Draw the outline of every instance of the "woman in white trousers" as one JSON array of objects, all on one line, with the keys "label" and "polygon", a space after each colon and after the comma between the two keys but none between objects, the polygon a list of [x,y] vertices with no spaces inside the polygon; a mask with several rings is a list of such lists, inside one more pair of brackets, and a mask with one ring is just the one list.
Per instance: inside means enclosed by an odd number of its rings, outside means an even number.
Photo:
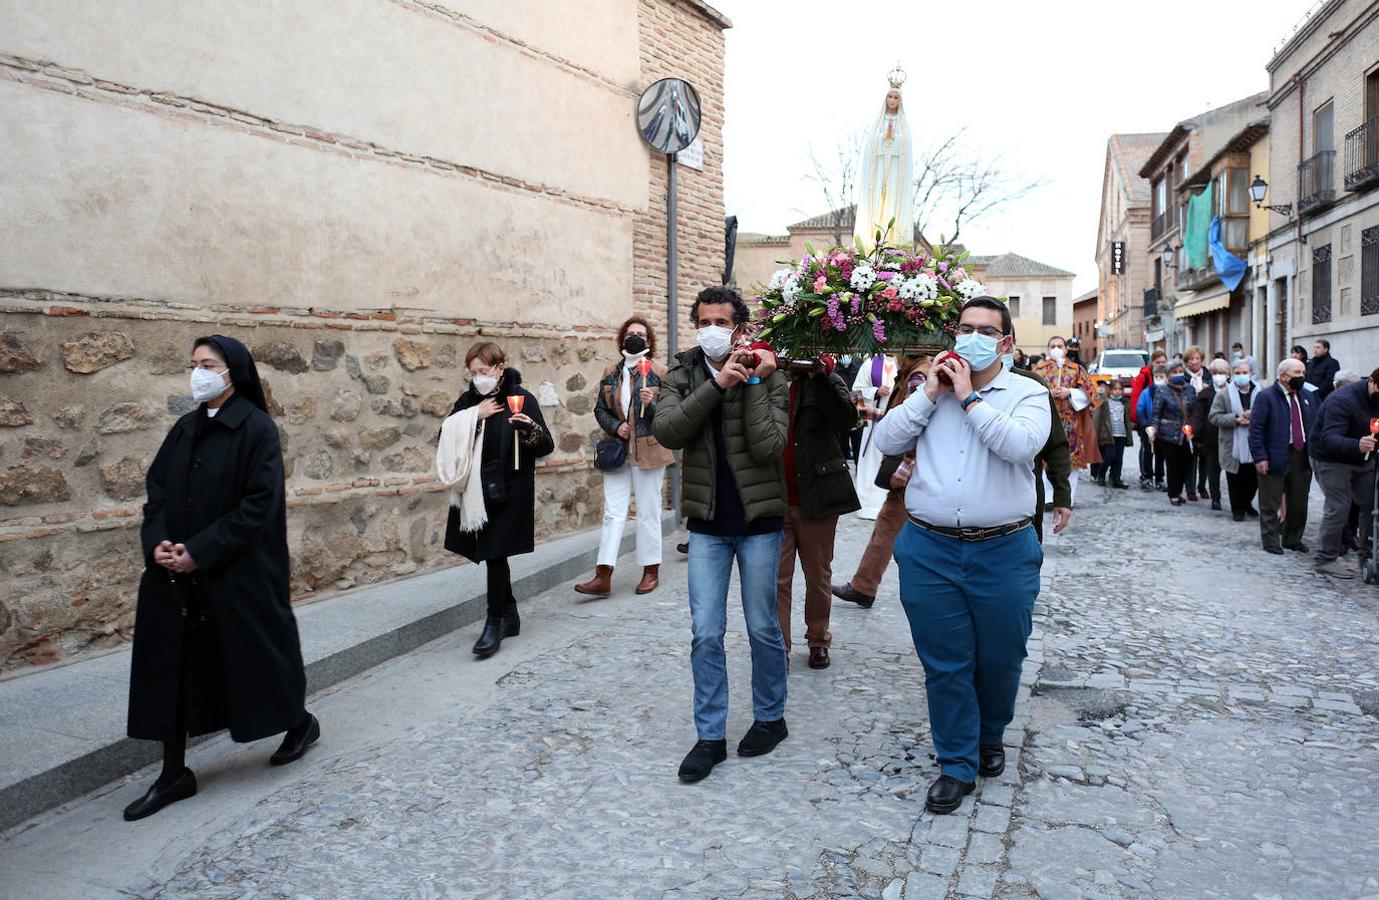
[{"label": "woman in white trousers", "polygon": [[604,471],[604,516],[595,577],[574,587],[578,593],[605,598],[612,593],[611,581],[628,516],[630,499],[636,498],[637,556],[643,572],[636,593],[647,594],[658,587],[662,540],[661,531],[662,487],[666,465],[673,463],[673,455],[656,441],[650,430],[666,367],[654,359],[655,339],[647,321],[635,315],[622,324],[617,337],[621,360],[609,368],[601,379],[594,412],[599,426],[608,436],[622,439],[626,446],[626,460],[619,468]]}]

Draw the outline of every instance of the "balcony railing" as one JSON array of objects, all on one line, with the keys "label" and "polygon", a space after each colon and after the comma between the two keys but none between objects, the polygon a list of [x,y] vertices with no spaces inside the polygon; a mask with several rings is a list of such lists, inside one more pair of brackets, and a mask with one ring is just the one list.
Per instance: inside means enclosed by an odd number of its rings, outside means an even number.
[{"label": "balcony railing", "polygon": [[1334,173],[1335,150],[1321,151],[1299,165],[1298,170],[1299,177],[1298,210],[1300,214],[1326,206],[1336,200]]},{"label": "balcony railing", "polygon": [[1347,190],[1358,191],[1379,185],[1379,118],[1373,118],[1345,135],[1345,153],[1344,183]]},{"label": "balcony railing", "polygon": [[1143,304],[1143,314],[1144,318],[1158,317],[1159,313],[1160,291],[1158,288],[1150,288],[1145,290]]},{"label": "balcony railing", "polygon": [[1201,268],[1180,268],[1176,274],[1175,283],[1176,287],[1181,290],[1197,290],[1220,279],[1209,256],[1206,262]]},{"label": "balcony railing", "polygon": [[1174,213],[1172,209],[1163,211],[1152,219],[1151,226],[1151,240],[1156,240],[1171,230],[1174,223]]}]

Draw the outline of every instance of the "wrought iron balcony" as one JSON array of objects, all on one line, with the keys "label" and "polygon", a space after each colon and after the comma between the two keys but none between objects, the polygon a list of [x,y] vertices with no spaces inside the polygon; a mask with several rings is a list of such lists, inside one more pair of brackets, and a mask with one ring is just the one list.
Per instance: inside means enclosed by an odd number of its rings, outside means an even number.
[{"label": "wrought iron balcony", "polygon": [[1321,208],[1334,202],[1336,198],[1334,172],[1335,150],[1321,151],[1299,165],[1298,170],[1299,177],[1298,212],[1302,214]]},{"label": "wrought iron balcony", "polygon": [[1220,279],[1209,255],[1204,265],[1199,268],[1187,268],[1185,264],[1176,272],[1175,285],[1179,290],[1198,290]]},{"label": "wrought iron balcony", "polygon": [[1173,209],[1169,209],[1161,212],[1151,220],[1151,240],[1157,240],[1172,229],[1175,222]]},{"label": "wrought iron balcony", "polygon": [[1146,319],[1159,316],[1160,289],[1156,288],[1149,288],[1144,291],[1143,308],[1143,315]]},{"label": "wrought iron balcony", "polygon": [[1372,118],[1347,134],[1344,141],[1345,155],[1344,183],[1347,190],[1360,191],[1379,185],[1379,118]]}]

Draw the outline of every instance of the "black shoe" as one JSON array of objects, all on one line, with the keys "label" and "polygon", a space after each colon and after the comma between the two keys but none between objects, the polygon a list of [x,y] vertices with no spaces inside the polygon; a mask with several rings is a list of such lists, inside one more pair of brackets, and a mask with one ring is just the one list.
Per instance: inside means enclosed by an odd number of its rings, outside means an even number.
[{"label": "black shoe", "polygon": [[963,798],[974,790],[975,782],[961,782],[949,775],[941,775],[931,786],[928,792],[926,802],[926,808],[936,814],[942,815],[951,813],[960,806]]},{"label": "black shoe", "polygon": [[1170,504],[1174,506],[1180,506],[1184,505],[1185,501],[1182,497],[1173,497],[1169,499]]},{"label": "black shoe", "polygon": [[1304,554],[1309,554],[1310,550],[1309,546],[1301,542],[1290,544],[1284,544],[1284,549]]},{"label": "black shoe", "polygon": [[699,740],[683,761],[679,769],[678,776],[681,781],[691,783],[701,780],[710,774],[714,766],[726,759],[726,740]]},{"label": "black shoe", "polygon": [[1210,508],[1214,511],[1222,511],[1223,507],[1221,502],[1218,498],[1218,500],[1212,500]]},{"label": "black shoe", "polygon": [[1258,510],[1251,506],[1246,508],[1245,515],[1251,518],[1258,518],[1260,514],[1259,514]]},{"label": "black shoe", "polygon": [[1281,545],[1275,544],[1266,544],[1262,546],[1266,553],[1267,552],[1274,555],[1284,555],[1284,551]]},{"label": "black shoe", "polygon": [[1129,488],[1129,486],[1126,482],[1117,480],[1111,482],[1111,487],[1124,490]]},{"label": "black shoe", "polygon": [[128,805],[122,814],[126,821],[135,821],[153,815],[168,805],[193,796],[197,793],[197,783],[193,772],[189,768],[185,768],[167,787],[160,787],[156,781],[142,797]]},{"label": "black shoe", "polygon": [[789,735],[784,718],[771,722],[755,721],[737,747],[737,755],[744,757],[754,757],[769,753]]},{"label": "black shoe", "polygon": [[496,616],[491,615],[487,618],[485,626],[480,637],[473,647],[473,652],[478,658],[482,659],[492,655],[498,651],[504,638],[516,636],[520,633],[520,620],[514,607],[511,612]]},{"label": "black shoe", "polygon": [[312,744],[319,740],[321,733],[319,722],[315,716],[308,712],[308,721],[305,726],[287,732],[280,747],[270,758],[270,765],[283,765],[301,758]]},{"label": "black shoe", "polygon": [[1155,482],[1155,491],[1166,492],[1167,490],[1166,484],[1162,482]]},{"label": "black shoe", "polygon": [[1004,770],[1006,761],[1003,745],[982,745],[979,749],[979,765],[978,774],[985,778],[993,778],[1001,775]]},{"label": "black shoe", "polygon": [[676,549],[679,553],[684,554],[688,554],[689,550],[689,542],[685,541],[676,545]]},{"label": "black shoe", "polygon": [[1233,512],[1232,517],[1235,522],[1241,522],[1245,521],[1246,516],[1244,512]]},{"label": "black shoe", "polygon": [[862,608],[870,608],[875,600],[875,596],[868,596],[854,589],[850,582],[841,586],[831,585],[831,593],[836,597],[856,604]]},{"label": "black shoe", "polygon": [[1154,489],[1151,481],[1147,480],[1141,479],[1140,484],[1140,490],[1148,492]]}]

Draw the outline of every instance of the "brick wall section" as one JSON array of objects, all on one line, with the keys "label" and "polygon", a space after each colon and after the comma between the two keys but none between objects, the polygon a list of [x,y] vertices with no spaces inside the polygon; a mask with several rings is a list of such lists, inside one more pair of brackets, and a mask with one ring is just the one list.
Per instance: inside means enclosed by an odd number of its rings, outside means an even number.
[{"label": "brick wall section", "polygon": [[[663,77],[680,77],[692,84],[700,95],[703,118],[700,132],[705,143],[705,163],[702,172],[683,166],[678,167],[679,317],[680,350],[693,345],[693,335],[687,333],[688,309],[701,288],[721,283],[724,263],[723,142],[724,35],[722,25],[704,12],[699,4],[674,0],[640,0],[641,62],[641,85],[643,89]],[[666,204],[667,170],[665,158],[652,153],[649,207],[637,215],[634,234],[634,308],[652,322],[665,351],[667,289],[666,268]]]}]

